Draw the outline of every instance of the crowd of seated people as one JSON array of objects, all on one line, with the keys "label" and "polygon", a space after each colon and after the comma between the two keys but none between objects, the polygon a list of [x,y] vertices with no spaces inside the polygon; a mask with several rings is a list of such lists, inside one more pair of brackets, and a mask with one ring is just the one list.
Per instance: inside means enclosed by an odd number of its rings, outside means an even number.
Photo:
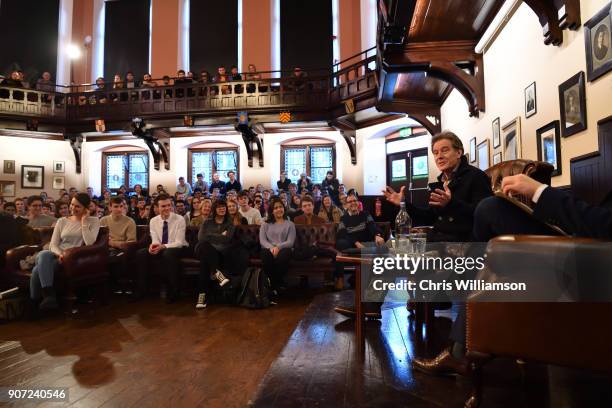
[{"label": "crowd of seated people", "polygon": [[[68,98],[68,104],[89,105],[131,101],[141,99],[161,99],[163,94],[164,98],[206,96],[209,91],[211,96],[231,93],[231,85],[217,86],[206,88],[170,89],[157,90],[138,92],[126,92],[127,89],[145,88],[168,87],[179,85],[200,84],[204,85],[246,80],[251,81],[260,81],[263,77],[254,64],[249,64],[247,72],[243,74],[239,73],[238,67],[234,65],[228,70],[223,66],[218,67],[216,73],[213,77],[208,71],[202,70],[197,78],[192,71],[178,70],[175,77],[165,76],[159,81],[153,79],[150,73],[143,74],[142,80],[138,80],[132,71],[128,71],[124,75],[116,72],[111,82],[101,76],[97,78],[92,89],[75,98]],[[8,77],[0,76],[0,86],[30,89],[49,92],[79,92],[91,87],[72,84],[68,86],[57,86],[53,80],[50,72],[44,71],[38,80],[32,82],[26,78],[24,72],[20,70],[13,70]],[[293,80],[287,85],[288,89],[303,90],[306,85],[307,72],[296,66],[289,77]],[[245,87],[239,84],[234,87],[234,93],[254,93],[258,88],[260,92],[267,92],[270,88],[266,85],[259,85],[251,83]],[[23,100],[24,96],[22,91],[13,92],[13,99]],[[51,103],[53,98],[45,93],[42,98],[42,103]],[[0,98],[8,98],[10,93],[6,90],[0,90]],[[56,103],[61,102],[56,97]]]},{"label": "crowd of seated people", "polygon": [[[221,284],[225,284],[227,277],[237,276],[245,270],[249,255],[244,245],[233,236],[236,227],[242,225],[260,225],[261,259],[275,289],[282,288],[295,241],[295,223],[307,225],[326,223],[340,223],[350,204],[359,197],[352,189],[348,201],[344,185],[329,171],[322,185],[312,183],[305,174],[301,175],[298,186],[283,174],[277,184],[288,189],[265,189],[262,184],[244,189],[231,170],[224,182],[216,172],[209,184],[200,173],[191,185],[181,176],[172,196],[163,185],[157,185],[151,193],[136,183],[131,189],[122,186],[112,191],[104,187],[98,197],[90,186],[83,193],[74,188],[60,190],[57,199],[45,193],[8,202],[0,197],[0,213],[11,218],[19,228],[55,227],[49,251],[37,254],[38,267],[32,277],[31,298],[39,302],[41,308],[55,308],[57,304],[52,286],[53,271],[62,260],[62,252],[74,246],[93,244],[100,226],[109,228],[109,254],[111,258],[122,253],[126,247],[137,241],[137,226],[148,226],[152,244],[137,253],[138,273],[134,298],[139,299],[146,294],[150,266],[161,264],[168,284],[167,300],[171,302],[178,298],[179,260],[190,250],[184,234],[188,227],[199,228],[198,243],[195,249],[195,256],[201,259],[202,268],[199,288],[198,309],[206,306],[206,293],[210,288],[209,276],[213,277]],[[296,253],[299,259],[308,259],[320,255],[330,255],[329,249],[334,243],[314,243],[308,243]],[[112,282],[116,282],[126,265],[113,262]],[[77,228],[86,224],[87,231]]]}]

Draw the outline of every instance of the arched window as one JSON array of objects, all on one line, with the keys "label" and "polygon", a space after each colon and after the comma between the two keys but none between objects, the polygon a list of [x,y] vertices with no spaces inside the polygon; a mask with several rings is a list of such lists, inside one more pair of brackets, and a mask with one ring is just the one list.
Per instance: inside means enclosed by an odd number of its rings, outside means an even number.
[{"label": "arched window", "polygon": [[204,179],[207,183],[211,183],[213,173],[218,173],[221,181],[228,181],[227,173],[233,170],[236,174],[236,179],[240,181],[238,146],[232,144],[219,142],[210,142],[188,148],[188,180],[191,185],[196,179],[196,174],[202,174]]},{"label": "arched window", "polygon": [[335,144],[325,139],[300,139],[281,144],[281,171],[286,171],[289,178],[295,181],[299,178],[301,173],[306,173],[314,184],[321,183],[325,177],[327,171],[332,170],[336,174],[336,163]]},{"label": "arched window", "polygon": [[126,146],[122,146],[107,150],[102,153],[102,187],[105,187],[112,191],[116,191],[122,186],[132,189],[136,184],[140,184],[144,189],[149,189],[149,157],[148,152],[139,148]]}]

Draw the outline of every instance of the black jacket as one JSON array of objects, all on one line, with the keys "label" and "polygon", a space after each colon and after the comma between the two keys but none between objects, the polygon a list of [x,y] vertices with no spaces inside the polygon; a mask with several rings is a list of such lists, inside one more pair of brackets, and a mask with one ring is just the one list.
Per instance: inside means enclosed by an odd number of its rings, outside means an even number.
[{"label": "black jacket", "polygon": [[226,183],[220,180],[217,182],[212,181],[210,185],[209,186],[209,192],[212,193],[215,188],[219,188],[220,195],[225,193],[225,189]]},{"label": "black jacket", "polygon": [[321,182],[321,190],[325,193],[331,196],[332,200],[337,204],[339,203],[339,183],[338,179],[334,178],[331,181],[326,178]]},{"label": "black jacket", "polygon": [[287,178],[286,177],[283,183],[280,179],[277,182],[277,186],[278,190],[288,191],[289,187],[289,186],[291,183],[291,179]]},{"label": "black jacket", "polygon": [[582,201],[575,199],[568,194],[560,190],[554,188],[548,187],[542,193],[534,209],[534,217],[539,220],[559,227],[566,232],[581,237],[587,237],[608,240],[612,239],[612,209],[606,207],[592,206]]},{"label": "black jacket", "polygon": [[[448,186],[452,195],[450,203],[445,208],[430,207],[424,208],[416,207],[410,203],[406,203],[406,208],[412,218],[414,226],[427,225],[435,227],[429,239],[433,241],[472,241],[472,234],[475,208],[482,199],[492,195],[490,178],[481,170],[468,164],[466,157],[462,156],[459,166],[456,171]],[[442,174],[437,179],[442,182]]]},{"label": "black jacket", "polygon": [[236,192],[240,192],[242,189],[240,182],[236,179],[234,182],[235,183],[232,183],[228,180],[225,184],[225,192],[229,192],[231,190],[235,190]]}]

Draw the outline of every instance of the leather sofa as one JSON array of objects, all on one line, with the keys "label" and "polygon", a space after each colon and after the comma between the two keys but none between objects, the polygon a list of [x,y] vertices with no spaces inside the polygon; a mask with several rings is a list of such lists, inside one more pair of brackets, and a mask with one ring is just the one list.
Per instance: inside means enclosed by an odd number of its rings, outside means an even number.
[{"label": "leather sofa", "polygon": [[[108,255],[108,228],[101,228],[96,241],[93,245],[71,248],[65,252],[64,261],[55,276],[55,286],[65,299],[67,310],[71,310],[76,291],[82,287],[96,286],[102,288],[102,300],[106,302],[106,285],[108,281],[108,271],[107,267]],[[12,287],[18,287],[27,292],[29,288],[31,270],[21,268],[20,261],[42,250],[44,245],[51,239],[52,228],[38,228],[33,230],[38,234],[38,243],[33,245],[24,245],[9,250],[6,255],[5,282]]]},{"label": "leather sofa", "polygon": [[[526,363],[532,362],[595,370],[612,373],[612,357],[608,351],[612,342],[612,327],[606,323],[612,313],[612,303],[594,303],[478,302],[477,296],[467,303],[467,319],[466,344],[473,380],[473,391],[466,402],[465,407],[477,407],[481,404],[483,380],[482,370],[485,363],[496,357],[514,358]],[[507,235],[490,240],[487,247],[487,264],[491,269],[490,273],[496,273],[495,266],[503,265],[517,256],[517,247],[520,243],[521,263],[533,265],[535,274],[543,256],[559,252],[560,247],[575,251],[579,244],[592,243],[594,240],[552,236]],[[498,164],[486,171],[491,178],[493,188],[499,186],[503,177],[516,174],[526,174],[541,182],[549,184],[552,167],[546,163],[518,160]]]}]

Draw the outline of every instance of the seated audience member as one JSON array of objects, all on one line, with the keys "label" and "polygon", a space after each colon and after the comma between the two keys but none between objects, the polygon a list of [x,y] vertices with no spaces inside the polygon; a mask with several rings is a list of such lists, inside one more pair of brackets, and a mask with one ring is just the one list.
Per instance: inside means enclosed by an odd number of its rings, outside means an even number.
[{"label": "seated audience member", "polygon": [[136,194],[136,197],[147,197],[148,195],[146,191],[144,189],[143,191],[142,185],[138,184],[136,184],[133,189],[135,194]]},{"label": "seated audience member", "polygon": [[194,227],[198,227],[210,217],[212,205],[212,201],[207,198],[199,199],[195,198],[192,202],[192,207],[190,213],[186,215],[186,221],[189,217],[188,225]]},{"label": "seated audience member", "polygon": [[212,177],[212,181],[209,187],[209,192],[212,193],[215,188],[219,189],[219,194],[225,194],[225,182],[221,181],[218,173],[213,173]]},{"label": "seated audience member", "polygon": [[[357,198],[352,195],[347,198],[348,211],[341,218],[336,235],[336,247],[340,252],[352,248],[363,249],[367,247],[375,247],[380,248],[385,245],[385,241],[379,229],[369,213],[359,210],[359,204]],[[372,302],[370,303],[365,303],[367,317],[377,318],[381,317],[380,309],[383,302],[376,303]],[[354,307],[339,306],[334,309],[339,313],[350,317],[354,316]],[[338,289],[343,287],[343,273],[339,276],[335,276],[335,285]],[[342,271],[339,267],[338,271]]]},{"label": "seated audience member", "polygon": [[337,178],[336,179],[332,170],[326,172],[326,178],[322,181],[321,186],[322,193],[330,196],[335,204],[337,205],[339,202],[338,194],[339,196],[339,188],[340,184]]},{"label": "seated audience member", "polygon": [[[220,66],[217,70],[217,74],[213,77],[213,81],[212,82],[216,83],[220,83],[229,81],[230,79],[229,75],[227,75],[226,71],[226,67]],[[223,86],[221,89],[221,93],[226,94],[228,94],[230,90],[230,86]],[[217,95],[219,93],[218,89],[217,91]]]},{"label": "seated audience member", "polygon": [[249,206],[249,195],[247,191],[242,191],[238,194],[239,212],[243,217],[247,219],[249,225],[261,225],[263,220],[259,211]]},{"label": "seated audience member", "polygon": [[[200,226],[198,237],[198,243],[195,251],[200,259],[199,293],[196,308],[205,308],[207,304],[206,295],[210,293],[210,285],[211,277],[215,279],[220,286],[224,286],[231,281],[227,277],[236,276],[243,272],[236,269],[240,262],[236,262],[236,254],[233,250],[233,239],[235,230],[235,226],[228,214],[227,205],[224,200],[217,200],[213,206],[212,211],[213,215]],[[246,261],[243,266],[246,268]]]},{"label": "seated audience member", "polygon": [[288,194],[291,196],[298,194],[298,189],[297,184],[293,183],[290,183],[289,186],[288,190]]},{"label": "seated audience member", "polygon": [[287,219],[286,209],[281,200],[277,198],[273,198],[270,204],[270,208],[266,222],[261,225],[259,236],[259,240],[261,247],[261,258],[264,270],[270,279],[273,289],[277,291],[284,285],[284,278],[287,273],[292,253],[292,249],[295,242],[296,232],[294,223]]},{"label": "seated audience member", "polygon": [[291,76],[293,80],[290,86],[296,91],[301,91],[305,89],[305,79],[308,75],[306,71],[304,71],[299,67],[295,67]]},{"label": "seated audience member", "polygon": [[70,211],[69,206],[67,203],[58,200],[55,204],[55,218],[58,219],[64,217],[66,217],[70,215]]},{"label": "seated audience member", "polygon": [[159,184],[156,186],[156,190],[158,194],[164,193],[167,194],[167,193],[163,185]]},{"label": "seated audience member", "polygon": [[207,182],[204,179],[202,174],[198,173],[196,176],[196,180],[193,184],[193,192],[197,189],[199,189],[203,192],[207,192],[209,191]]},{"label": "seated audience member", "polygon": [[89,214],[90,216],[97,217],[98,213],[98,204],[93,200],[91,200],[88,207]]},{"label": "seated audience member", "polygon": [[[125,85],[122,78],[120,74],[118,74],[118,73],[114,75],[113,84],[113,89],[116,90],[121,90],[125,88]],[[123,101],[127,100],[127,94],[116,92],[115,92],[110,95],[112,103],[113,102],[117,102],[121,99]]]},{"label": "seated audience member", "polygon": [[180,199],[177,199],[175,205],[175,213],[183,217],[187,214],[186,204],[184,200]]},{"label": "seated audience member", "polygon": [[[504,194],[519,195],[535,204],[534,211],[531,216],[502,198],[490,197],[483,199],[476,208],[474,215],[474,239],[478,242],[486,242],[497,236],[509,234],[516,235],[558,235],[558,233],[546,224],[553,224],[569,234],[578,237],[608,240],[612,239],[612,209],[604,207],[592,206],[560,190],[541,183],[523,174],[504,177],[502,181],[502,190]],[[457,316],[453,324],[450,337],[454,343],[432,359],[414,358],[413,368],[431,374],[438,375],[459,374],[466,375],[468,371],[468,363],[465,357],[466,319],[466,311],[464,307],[459,309]]]},{"label": "seated audience member", "polygon": [[99,103],[104,104],[108,102],[105,85],[105,81],[103,77],[98,77],[95,82],[96,87],[93,91],[93,95],[89,97],[89,103],[93,105]]},{"label": "seated audience member", "polygon": [[301,200],[301,206],[302,214],[295,217],[293,221],[296,225],[314,225],[326,223],[327,221],[323,218],[314,214],[314,201],[311,197],[307,196]]},{"label": "seated audience member", "polygon": [[132,217],[136,225],[148,225],[149,220],[149,216],[147,208],[147,202],[145,197],[138,197],[136,209],[133,213]]},{"label": "seated audience member", "polygon": [[188,244],[185,239],[186,224],[183,217],[172,212],[172,201],[169,195],[161,194],[156,199],[155,204],[160,214],[152,218],[149,224],[151,243],[149,247],[139,250],[136,256],[139,269],[138,274],[138,286],[135,296],[136,300],[141,299],[146,294],[147,278],[151,265],[159,265],[165,276],[167,284],[166,303],[173,303],[179,298],[180,258],[188,253]]},{"label": "seated audience member", "polygon": [[259,211],[262,217],[264,217],[267,209],[264,205],[262,196],[257,196],[257,194],[254,200],[254,208]]},{"label": "seated audience member", "polygon": [[306,191],[311,191],[312,189],[312,183],[309,177],[304,173],[300,174],[300,178],[296,184],[297,184],[297,192],[298,194],[305,190]]},{"label": "seated audience member", "polygon": [[125,206],[123,199],[117,196],[111,199],[110,214],[101,218],[99,226],[108,227],[109,231],[109,246],[111,254],[115,254],[122,251],[128,243],[136,242],[137,238],[137,233],[136,224],[133,219],[124,214]]},{"label": "seated audience member", "polygon": [[157,86],[157,82],[153,80],[152,81],[152,77],[150,73],[145,73],[143,76],[143,80],[141,84],[142,87],[155,87]]},{"label": "seated audience member", "polygon": [[322,199],[321,206],[319,211],[318,216],[324,219],[328,222],[339,223],[342,216],[342,211],[335,205],[333,201],[329,195],[325,195]]},{"label": "seated audience member", "polygon": [[[230,70],[230,76],[232,81],[242,81],[242,76],[239,72],[237,66],[232,66]],[[243,93],[243,89],[244,89],[242,85],[238,84],[234,87],[235,93],[241,94],[239,93]]]},{"label": "seated audience member", "polygon": [[237,202],[232,200],[233,201],[227,201],[228,211],[229,216],[231,220],[235,226],[242,225],[248,225],[248,223],[247,219],[240,214],[239,209]]},{"label": "seated audience member", "polygon": [[[175,77],[174,84],[175,86],[179,85],[183,85],[191,83],[191,80],[186,77],[185,72],[185,71],[181,69],[177,71],[176,79]],[[185,96],[185,90],[182,88],[178,88],[180,89],[176,89],[175,94],[176,97],[181,98]]]},{"label": "seated audience member", "polygon": [[14,202],[7,202],[4,206],[4,213],[14,218],[20,227],[23,226],[27,225],[29,221],[27,218],[18,216],[15,214],[17,213],[16,206]]},{"label": "seated audience member", "polygon": [[[42,75],[37,81],[36,86],[36,90],[43,92],[55,92],[55,85],[52,81],[50,72],[46,71]],[[46,103],[50,103],[52,99],[51,95],[47,94],[42,94],[42,102]]]},{"label": "seated audience member", "polygon": [[[249,64],[248,67],[248,71],[245,76],[245,79],[251,81],[257,81],[261,80],[261,76],[257,71],[256,66],[253,64]],[[247,93],[253,93],[257,90],[256,84],[252,83],[247,85],[246,90],[247,88]],[[261,92],[266,92],[267,88],[262,86],[260,89]]]},{"label": "seated audience member", "polygon": [[[481,170],[468,164],[461,141],[453,132],[442,132],[432,137],[431,144],[432,153],[435,159],[436,165],[441,172],[436,188],[430,195],[428,208],[420,208],[406,201],[406,208],[415,226],[429,225],[433,226],[433,231],[427,235],[429,241],[472,241],[472,236],[474,211],[480,201],[492,195],[490,178]],[[404,185],[398,193],[389,187],[384,192],[386,199],[399,206],[400,202],[404,200]]]},{"label": "seated audience member", "polygon": [[234,171],[229,171],[227,174],[229,179],[225,184],[225,193],[226,193],[232,190],[238,192],[242,190],[241,183],[236,179],[236,175]]},{"label": "seated audience member", "polygon": [[15,198],[14,202],[16,209],[16,215],[17,217],[21,217],[27,219],[27,213],[26,204],[23,198]]},{"label": "seated audience member", "polygon": [[287,178],[287,174],[286,171],[281,171],[280,175],[280,179],[277,182],[277,186],[278,192],[283,191],[287,191],[289,190],[289,186],[291,183],[291,179]]},{"label": "seated audience member", "polygon": [[210,75],[208,71],[204,70],[203,69],[200,73],[200,77],[199,82],[203,84],[206,84],[210,82]]},{"label": "seated audience member", "polygon": [[179,177],[179,182],[176,187],[176,191],[178,194],[191,195],[192,195],[192,190],[191,186],[187,183],[186,184],[185,180],[183,176]]},{"label": "seated audience member", "polygon": [[52,214],[54,214],[54,207],[53,209],[54,203],[52,202],[50,203],[44,203],[42,207],[42,214],[48,216],[55,218]]},{"label": "seated audience member", "polygon": [[293,222],[294,218],[298,216],[303,214],[301,208],[301,198],[299,195],[295,195],[293,196],[292,196],[288,207],[287,208],[287,214]]},{"label": "seated audience member", "polygon": [[[166,75],[162,77],[162,87],[166,87],[163,91],[164,98],[172,98],[173,96],[173,92],[172,88],[169,88],[172,86],[172,82],[170,77]],[[159,98],[161,98],[161,92],[156,90],[154,93],[154,97]]]},{"label": "seated audience member", "polygon": [[43,299],[39,306],[42,309],[48,309],[57,308],[57,301],[54,286],[54,278],[56,269],[63,261],[64,252],[71,248],[94,244],[97,238],[100,226],[99,218],[88,216],[89,196],[84,193],[79,193],[72,200],[70,206],[71,216],[60,218],[56,223],[50,243],[49,250],[40,251],[36,258],[36,264],[32,271],[30,282],[30,288],[31,298],[36,302],[42,297]]},{"label": "seated audience member", "polygon": [[28,225],[33,228],[44,227],[49,227],[53,226],[57,219],[51,216],[42,214],[43,202],[42,198],[39,196],[30,196],[27,201],[28,207],[28,214],[27,218],[29,219]]}]

